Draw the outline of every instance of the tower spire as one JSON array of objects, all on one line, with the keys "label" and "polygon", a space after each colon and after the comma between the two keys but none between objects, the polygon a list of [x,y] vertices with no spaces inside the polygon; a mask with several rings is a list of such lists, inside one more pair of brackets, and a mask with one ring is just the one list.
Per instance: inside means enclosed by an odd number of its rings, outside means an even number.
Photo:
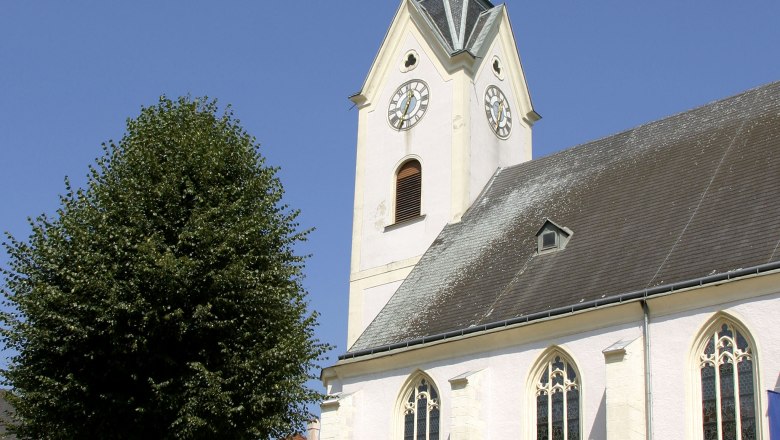
[{"label": "tower spire", "polygon": [[[484,33],[489,31],[501,7],[494,6],[491,2],[484,0],[412,0],[418,8],[429,21],[431,26],[441,39],[451,53],[455,53],[466,50],[475,54],[478,48],[475,43],[484,39]],[[482,35],[482,39],[478,38]]]}]

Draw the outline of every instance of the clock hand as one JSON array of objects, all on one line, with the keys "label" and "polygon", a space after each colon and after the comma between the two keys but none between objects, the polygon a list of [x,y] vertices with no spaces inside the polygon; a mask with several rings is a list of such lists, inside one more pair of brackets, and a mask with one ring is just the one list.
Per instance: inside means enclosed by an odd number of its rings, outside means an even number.
[{"label": "clock hand", "polygon": [[503,118],[504,112],[504,101],[503,99],[500,103],[498,112],[496,120],[496,129],[500,128],[499,127],[500,122]]},{"label": "clock hand", "polygon": [[399,127],[398,125],[399,130],[402,126],[404,121],[407,115],[413,94],[411,90],[409,90],[407,94],[407,100],[403,113],[402,117],[399,121]]}]

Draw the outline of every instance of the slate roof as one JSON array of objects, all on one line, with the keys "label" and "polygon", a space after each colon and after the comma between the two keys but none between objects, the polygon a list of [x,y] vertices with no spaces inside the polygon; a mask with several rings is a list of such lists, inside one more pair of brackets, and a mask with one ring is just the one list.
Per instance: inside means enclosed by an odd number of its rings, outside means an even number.
[{"label": "slate roof", "polygon": [[486,36],[497,22],[502,6],[494,6],[490,1],[484,0],[416,0],[412,3],[418,8],[447,50],[452,54],[462,51],[468,51],[475,55],[479,52]]},{"label": "slate roof", "polygon": [[[723,278],[739,269],[780,262],[780,81],[674,116],[497,172],[490,184],[459,222],[445,227],[401,286],[347,353],[359,353],[379,347],[517,318],[650,288],[710,276]],[[574,232],[564,251],[536,255],[536,233],[547,218]]]}]

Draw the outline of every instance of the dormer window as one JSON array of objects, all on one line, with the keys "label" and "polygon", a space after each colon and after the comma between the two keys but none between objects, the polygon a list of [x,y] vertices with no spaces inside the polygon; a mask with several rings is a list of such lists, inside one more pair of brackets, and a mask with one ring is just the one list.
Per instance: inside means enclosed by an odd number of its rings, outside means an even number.
[{"label": "dormer window", "polygon": [[542,250],[546,250],[548,249],[557,247],[558,241],[558,234],[553,231],[547,231],[542,234]]},{"label": "dormer window", "polygon": [[546,219],[544,223],[537,233],[537,253],[539,254],[553,252],[564,249],[573,233],[570,229],[560,226],[548,219]]}]

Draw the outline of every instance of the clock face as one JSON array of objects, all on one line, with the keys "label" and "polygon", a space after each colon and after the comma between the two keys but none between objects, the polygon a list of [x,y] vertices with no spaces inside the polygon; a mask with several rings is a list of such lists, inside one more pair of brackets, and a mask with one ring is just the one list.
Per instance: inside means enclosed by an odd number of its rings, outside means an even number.
[{"label": "clock face", "polygon": [[390,102],[388,112],[388,120],[391,126],[397,130],[407,130],[414,126],[424,115],[428,107],[430,94],[429,89],[426,83],[420,80],[411,80],[401,85],[394,94]]},{"label": "clock face", "polygon": [[503,92],[498,87],[490,85],[485,92],[485,111],[488,122],[491,128],[498,137],[502,139],[508,138],[511,132],[512,122],[511,110],[507,99]]}]

